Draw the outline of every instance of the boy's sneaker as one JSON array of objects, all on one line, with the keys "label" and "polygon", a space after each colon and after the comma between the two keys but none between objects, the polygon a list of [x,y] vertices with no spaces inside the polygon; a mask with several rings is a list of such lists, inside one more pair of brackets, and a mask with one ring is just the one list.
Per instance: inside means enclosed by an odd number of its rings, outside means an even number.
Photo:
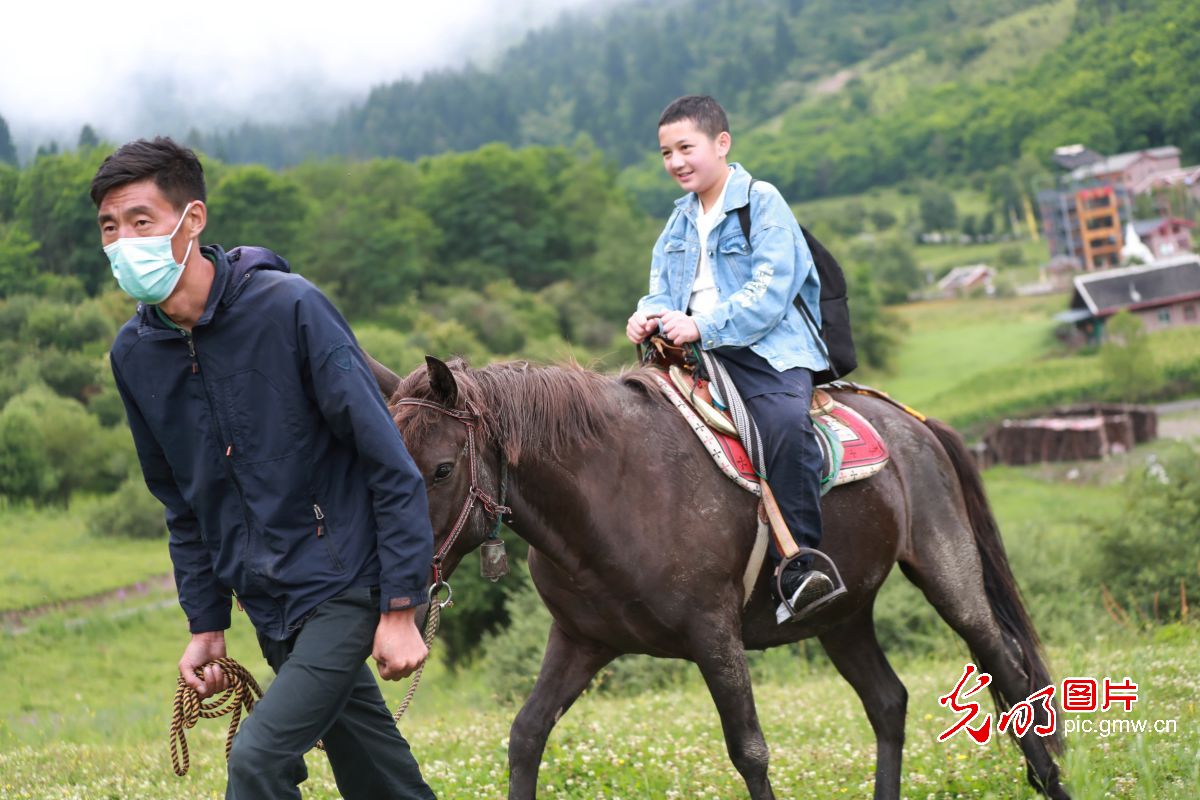
[{"label": "boy's sneaker", "polygon": [[[781,624],[801,615],[807,608],[834,590],[833,581],[824,573],[815,569],[794,568],[785,570],[781,580],[783,595],[788,601],[778,604],[776,613],[777,623]],[[790,603],[791,609],[787,608]]]}]

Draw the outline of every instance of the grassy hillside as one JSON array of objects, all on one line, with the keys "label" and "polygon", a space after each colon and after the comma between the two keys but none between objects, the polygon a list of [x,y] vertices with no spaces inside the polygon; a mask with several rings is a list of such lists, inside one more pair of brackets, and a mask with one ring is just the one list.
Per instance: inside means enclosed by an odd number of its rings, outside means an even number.
[{"label": "grassy hillside", "polygon": [[894,376],[865,374],[863,380],[886,390],[895,397],[930,414],[940,414],[936,408],[925,408],[930,400],[960,384],[969,383],[974,376],[993,368],[1034,361],[1053,345],[1053,314],[1065,307],[1065,299],[1061,294],[1030,298],[934,300],[896,306],[891,309],[907,328],[907,334],[897,352]]}]

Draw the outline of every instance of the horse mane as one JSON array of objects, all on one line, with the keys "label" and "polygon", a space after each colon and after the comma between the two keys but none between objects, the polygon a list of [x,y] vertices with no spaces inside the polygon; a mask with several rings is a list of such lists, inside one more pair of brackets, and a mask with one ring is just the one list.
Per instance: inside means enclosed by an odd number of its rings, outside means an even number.
[{"label": "horse mane", "polygon": [[[471,368],[464,359],[456,358],[447,362],[457,382],[460,408],[470,403],[480,415],[479,430],[484,439],[501,446],[509,463],[515,466],[526,451],[539,451],[552,457],[559,455],[571,444],[597,444],[609,434],[619,407],[615,389],[625,386],[646,390],[651,397],[660,394],[642,370],[635,368],[613,377],[587,369],[576,363],[554,366],[535,365],[527,361],[498,362],[479,368]],[[430,429],[438,416],[418,406],[395,404],[401,398],[434,399],[426,367],[420,367],[401,380],[389,404],[393,416],[404,437],[414,444]]]}]

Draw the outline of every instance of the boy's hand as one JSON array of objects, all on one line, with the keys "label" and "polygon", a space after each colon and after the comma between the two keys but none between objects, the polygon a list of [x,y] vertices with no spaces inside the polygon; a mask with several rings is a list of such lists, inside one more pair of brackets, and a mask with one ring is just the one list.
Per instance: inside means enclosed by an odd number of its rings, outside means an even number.
[{"label": "boy's hand", "polygon": [[656,313],[648,315],[640,311],[635,311],[628,321],[626,332],[627,338],[635,345],[643,342],[648,337],[657,331],[658,326],[657,321],[661,314]]},{"label": "boy's hand", "polygon": [[698,327],[692,318],[683,312],[672,310],[663,314],[659,320],[664,334],[673,344],[678,345],[699,341],[700,335]]}]

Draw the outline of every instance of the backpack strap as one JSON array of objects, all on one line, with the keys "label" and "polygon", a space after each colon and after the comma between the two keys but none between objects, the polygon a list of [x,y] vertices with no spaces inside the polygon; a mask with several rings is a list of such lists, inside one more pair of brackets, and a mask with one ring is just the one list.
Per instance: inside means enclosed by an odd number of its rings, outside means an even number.
[{"label": "backpack strap", "polygon": [[[822,354],[826,359],[827,363],[832,367],[832,359],[813,315],[798,293],[793,301],[795,306],[800,310]],[[750,195],[757,179],[751,178],[748,190],[747,203],[736,209],[740,226],[748,246],[752,250],[750,235],[751,231],[751,220]],[[801,227],[807,245],[808,237],[807,231]]]}]

